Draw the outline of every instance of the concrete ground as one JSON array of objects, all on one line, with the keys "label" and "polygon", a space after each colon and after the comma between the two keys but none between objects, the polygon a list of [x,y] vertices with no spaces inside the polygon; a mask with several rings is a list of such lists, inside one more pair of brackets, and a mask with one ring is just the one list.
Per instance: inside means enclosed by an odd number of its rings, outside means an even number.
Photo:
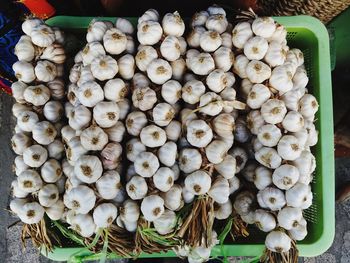
[{"label": "concrete ground", "polygon": [[[30,241],[25,251],[22,248],[20,240],[20,231],[21,227],[18,225],[7,228],[13,223],[18,220],[6,210],[9,204],[10,182],[15,178],[11,170],[12,163],[14,155],[10,148],[10,141],[14,124],[11,111],[12,99],[5,94],[1,94],[0,97],[0,179],[1,182],[0,187],[1,198],[0,196],[0,223],[3,227],[0,228],[0,262],[9,263],[45,263],[52,262],[39,254],[37,250],[31,246]],[[300,259],[300,262],[309,263],[350,263],[350,200],[342,204],[336,204],[336,233],[334,242],[330,249],[322,255],[314,258],[310,258]],[[336,183],[337,187],[345,182],[350,181],[350,159],[336,159]],[[177,259],[165,260],[160,260],[148,259],[141,262],[183,262]],[[229,262],[239,262],[240,259],[235,258],[231,258]],[[114,260],[108,262],[127,262],[127,260]]]}]

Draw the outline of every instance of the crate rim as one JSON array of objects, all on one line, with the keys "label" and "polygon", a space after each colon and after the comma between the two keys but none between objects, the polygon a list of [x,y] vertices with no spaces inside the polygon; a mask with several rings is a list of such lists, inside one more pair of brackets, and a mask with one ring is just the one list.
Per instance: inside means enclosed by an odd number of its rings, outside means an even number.
[{"label": "crate rim", "polygon": [[[327,198],[322,200],[324,208],[322,214],[324,227],[320,236],[317,240],[309,244],[298,244],[299,256],[312,257],[320,255],[325,252],[333,243],[335,232],[335,190],[334,157],[333,124],[332,89],[331,78],[329,38],[327,29],[321,21],[314,17],[303,15],[295,16],[272,17],[279,23],[289,28],[295,29],[297,28],[309,30],[317,38],[319,66],[319,88],[321,91],[319,100],[320,106],[319,110],[322,117],[320,124],[321,136],[320,134],[319,141],[322,145],[321,149],[322,157],[318,162],[322,162],[322,193],[327,193]],[[87,22],[96,19],[102,19],[111,21],[115,21],[117,17],[88,17],[66,16],[56,16],[46,20],[47,25],[56,26],[65,29],[86,29]],[[211,255],[219,255],[223,252],[227,255],[231,256],[256,256],[261,254],[265,248],[264,244],[228,244],[223,246],[223,251],[217,245],[213,250]],[[79,251],[83,253],[90,253],[79,248],[55,248],[55,252],[41,251],[44,255],[53,260],[66,260],[68,259],[60,256],[66,252],[71,255]],[[141,258],[162,257],[171,257],[176,256],[174,252],[170,251],[166,253],[152,254],[141,254]],[[138,19],[135,17],[124,17],[133,20]]]}]

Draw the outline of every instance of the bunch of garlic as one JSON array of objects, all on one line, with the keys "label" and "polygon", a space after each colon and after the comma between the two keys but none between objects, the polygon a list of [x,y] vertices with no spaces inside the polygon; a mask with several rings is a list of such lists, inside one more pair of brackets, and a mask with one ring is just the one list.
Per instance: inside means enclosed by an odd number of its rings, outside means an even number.
[{"label": "bunch of garlic", "polygon": [[138,205],[125,199],[125,192],[121,180],[121,173],[123,169],[123,148],[121,144],[125,136],[126,129],[124,121],[131,107],[128,98],[130,82],[135,72],[135,60],[133,54],[135,50],[135,44],[133,38],[134,28],[128,20],[119,17],[114,24],[109,21],[100,21],[94,20],[90,23],[86,36],[87,44],[75,57],[75,63],[70,72],[69,78],[70,82],[65,109],[68,120],[68,125],[62,128],[62,137],[66,144],[66,154],[67,158],[64,163],[63,171],[67,177],[66,190],[64,197],[64,204],[69,210],[65,220],[76,231],[86,238],[113,224],[120,224],[120,220],[133,219],[132,225],[125,223],[125,228],[134,229],[138,217],[139,209]]},{"label": "bunch of garlic", "polygon": [[[310,185],[315,167],[315,158],[309,148],[317,143],[317,131],[313,122],[318,108],[317,100],[313,95],[309,94],[307,89],[308,79],[304,64],[303,53],[298,49],[290,49],[287,45],[286,37],[287,33],[283,26],[277,24],[271,17],[258,17],[251,21],[238,23],[232,30],[232,43],[239,53],[234,63],[234,72],[242,79],[241,84],[240,94],[245,100],[250,109],[246,117],[245,124],[249,128],[251,135],[247,136],[247,142],[251,141],[256,162],[252,162],[242,173],[245,179],[255,185],[259,192],[256,197],[251,192],[242,192],[237,197],[234,204],[235,209],[247,223],[256,224],[260,230],[267,232],[266,245],[269,250],[275,252],[288,252],[291,246],[291,240],[303,240],[307,233],[306,221],[303,216],[302,210],[306,209],[312,205],[312,194]],[[275,230],[277,226],[282,227],[285,231]],[[256,201],[259,206],[256,210]]]},{"label": "bunch of garlic", "polygon": [[41,19],[27,19],[21,26],[25,34],[21,37],[15,48],[15,53],[20,60],[13,65],[14,72],[19,81],[12,83],[13,96],[16,101],[12,110],[17,120],[17,124],[11,142],[13,151],[18,155],[14,161],[14,172],[17,177],[11,184],[14,199],[10,202],[10,208],[24,223],[29,224],[39,223],[45,213],[53,220],[61,219],[64,212],[62,197],[64,190],[65,179],[62,175],[61,161],[64,155],[64,147],[60,137],[60,130],[64,122],[63,118],[64,110],[62,99],[66,96],[62,78],[63,72],[63,64],[66,56],[63,47],[64,37],[60,29],[48,27]]}]

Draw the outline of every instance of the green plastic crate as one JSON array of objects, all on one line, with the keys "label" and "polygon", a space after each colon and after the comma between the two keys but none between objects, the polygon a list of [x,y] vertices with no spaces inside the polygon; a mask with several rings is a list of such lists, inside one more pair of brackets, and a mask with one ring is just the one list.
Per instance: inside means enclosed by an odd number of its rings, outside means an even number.
[{"label": "green plastic crate", "polygon": [[[320,106],[317,116],[316,126],[319,131],[319,143],[312,149],[316,156],[317,166],[312,186],[314,197],[313,205],[304,213],[308,223],[308,237],[297,245],[301,256],[310,257],[322,254],[330,247],[333,241],[335,228],[334,163],[333,126],[332,97],[329,40],[327,31],[323,24],[315,18],[308,16],[293,16],[291,17],[275,17],[277,21],[285,26],[288,32],[288,46],[301,49],[304,53],[305,63],[309,78],[308,88],[318,99]],[[264,249],[264,234],[252,227],[249,237],[230,244],[225,244],[223,248],[218,246],[213,249],[212,256],[220,256],[224,254],[228,256],[260,256]],[[49,25],[59,27],[66,31],[79,32],[84,33],[93,17],[80,17],[58,16],[45,21]],[[62,261],[68,260],[72,256],[88,256],[84,259],[96,259],[99,255],[94,255],[86,249],[57,247],[51,252],[42,251],[44,255],[53,260]],[[171,252],[155,254],[142,254],[141,257],[175,257],[175,253]],[[104,17],[100,19],[113,21],[117,18]],[[138,18],[129,18],[135,24]],[[109,257],[116,257],[114,254]]]}]

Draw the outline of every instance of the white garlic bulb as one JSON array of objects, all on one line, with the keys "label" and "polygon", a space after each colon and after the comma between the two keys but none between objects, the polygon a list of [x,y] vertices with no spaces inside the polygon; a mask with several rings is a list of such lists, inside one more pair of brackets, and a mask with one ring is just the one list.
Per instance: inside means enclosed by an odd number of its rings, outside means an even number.
[{"label": "white garlic bulb", "polygon": [[96,57],[91,63],[91,71],[93,76],[97,79],[101,81],[102,81],[114,78],[114,77],[118,72],[119,68],[116,60],[110,56],[106,55],[101,55],[103,56]]},{"label": "white garlic bulb", "polygon": [[[103,149],[104,147],[108,142],[108,136],[100,127],[96,126],[93,125],[83,130],[81,134],[80,135],[80,141],[82,146],[88,151],[90,150],[95,151],[99,151]],[[69,142],[68,145],[70,144]]]},{"label": "white garlic bulb", "polygon": [[39,81],[45,82],[49,82],[54,80],[58,74],[57,73],[57,69],[55,64],[49,61],[45,60],[41,61],[38,61],[34,69],[35,73],[36,76]]},{"label": "white garlic bulb", "polygon": [[95,208],[93,212],[93,216],[94,222],[98,228],[106,228],[110,226],[116,218],[118,215],[118,210],[116,206],[111,203],[102,203]]},{"label": "white garlic bulb", "polygon": [[103,174],[96,182],[96,187],[99,195],[104,199],[110,200],[115,198],[117,195],[121,190],[122,186],[120,180],[120,176],[118,172],[114,171],[107,171],[103,173]]},{"label": "white garlic bulb", "polygon": [[43,184],[41,177],[40,177],[39,173],[34,170],[26,170],[24,171],[18,175],[17,179],[18,185],[19,190],[20,190],[26,193],[32,193],[36,192],[42,188]]},{"label": "white garlic bulb", "polygon": [[30,137],[25,134],[26,133],[20,132],[22,133],[16,133],[11,139],[11,145],[14,152],[19,155],[22,155],[25,149],[30,146],[32,145],[32,141]]},{"label": "white garlic bulb", "polygon": [[302,149],[301,145],[300,145],[298,140],[295,136],[291,135],[284,135],[280,140],[277,146],[277,150],[279,155],[284,159],[287,160],[294,160],[296,159],[301,155]]},{"label": "white garlic bulb", "polygon": [[147,75],[153,83],[160,85],[163,84],[171,78],[172,74],[172,69],[170,65],[166,60],[160,59],[155,59],[151,61],[151,62],[147,67]]},{"label": "white garlic bulb", "polygon": [[109,128],[115,125],[119,119],[119,115],[120,111],[118,106],[115,102],[111,102],[101,101],[103,102],[98,102],[93,109],[93,117],[96,122],[100,127],[105,128]]},{"label": "white garlic bulb", "polygon": [[134,76],[135,70],[135,60],[133,55],[127,54],[118,59],[117,63],[118,63],[119,70],[118,72],[120,76],[124,79],[129,80]]},{"label": "white garlic bulb", "polygon": [[186,102],[190,104],[194,104],[198,102],[199,102],[200,98],[205,92],[205,88],[204,84],[200,81],[196,80],[192,80],[187,82],[186,82],[182,89],[182,99]]},{"label": "white garlic bulb", "polygon": [[15,77],[20,81],[24,82],[25,83],[30,83],[35,80],[36,77],[34,71],[34,67],[29,62],[23,61],[18,61],[13,64],[12,68],[14,72]]},{"label": "white garlic bulb", "polygon": [[271,74],[271,76],[269,80],[269,84],[275,89],[279,91],[282,94],[291,90],[292,90],[293,86],[292,77],[293,79],[293,74],[287,66],[282,65],[274,68]]},{"label": "white garlic bulb", "polygon": [[156,171],[157,171],[159,167],[159,163],[158,159],[153,153],[149,152],[141,152],[137,157],[134,163],[136,173],[143,177],[149,177],[153,176]]},{"label": "white garlic bulb", "polygon": [[15,81],[17,82],[13,82],[11,86],[12,94],[16,101],[17,102],[22,104],[25,103],[24,94],[24,92],[27,87],[28,86],[24,83],[20,81]]},{"label": "white garlic bulb", "polygon": [[46,184],[39,190],[38,195],[38,199],[40,204],[45,207],[50,207],[52,206],[58,201],[59,197],[59,192],[57,186],[54,184]]},{"label": "white garlic bulb", "polygon": [[94,107],[96,104],[104,99],[104,94],[102,89],[100,85],[94,81],[89,81],[85,82],[80,86],[78,90],[77,95],[78,98],[81,103],[82,104],[87,107]]},{"label": "white garlic bulb", "polygon": [[136,175],[134,175],[129,181],[126,185],[126,190],[130,198],[134,200],[140,200],[144,198],[146,196],[148,189],[147,183],[143,177]]},{"label": "white garlic bulb", "polygon": [[[146,71],[148,66],[154,59],[158,58],[158,55],[156,50],[151,46],[140,46],[137,53],[135,57],[135,61],[138,68],[142,71]],[[147,85],[144,86],[148,86],[148,83]]]},{"label": "white garlic bulb", "polygon": [[271,67],[274,67],[282,65],[284,62],[285,61],[288,48],[287,46],[281,45],[283,44],[276,41],[273,41],[269,43],[269,46],[265,56],[264,59]]},{"label": "white garlic bulb", "polygon": [[266,236],[265,243],[266,248],[274,252],[280,253],[284,253],[289,251],[291,247],[291,243],[292,241],[290,237],[288,235],[281,231],[272,231]]},{"label": "white garlic bulb", "polygon": [[201,53],[197,56],[195,56],[188,59],[188,61],[186,61],[188,68],[192,70],[195,74],[200,75],[206,75],[210,73],[215,67],[215,63],[214,60],[209,53]]},{"label": "white garlic bulb", "polygon": [[303,151],[302,151],[299,157],[293,161],[291,163],[297,168],[298,168],[300,175],[308,175],[313,173],[316,167],[316,162],[315,158],[311,152],[305,150]]},{"label": "white garlic bulb", "polygon": [[273,211],[277,211],[279,210],[286,205],[286,202],[284,193],[279,189],[272,187],[267,187],[264,189],[259,191],[257,195],[257,200],[259,204],[262,208],[267,208]]},{"label": "white garlic bulb", "polygon": [[55,34],[52,28],[44,24],[42,24],[32,28],[30,35],[31,38],[33,43],[34,44],[40,47],[47,47],[52,44],[55,40]]},{"label": "white garlic bulb", "polygon": [[179,158],[179,166],[180,170],[186,173],[190,173],[200,169],[202,162],[202,157],[200,153],[197,149],[185,148],[180,151]]},{"label": "white garlic bulb", "polygon": [[120,208],[120,214],[121,218],[124,222],[137,222],[138,219],[140,215],[140,208],[137,202],[129,199],[127,200],[126,200]]},{"label": "white garlic bulb", "polygon": [[236,172],[236,166],[237,166],[236,162],[236,158],[230,155],[226,155],[222,162],[219,163],[214,165],[216,171],[225,178],[228,179],[229,179],[233,178]]},{"label": "white garlic bulb", "polygon": [[87,43],[83,50],[82,51],[81,55],[82,57],[82,61],[84,65],[84,66],[89,65],[91,64],[94,59],[102,55],[104,55],[106,54],[105,50],[100,42],[95,41],[93,42]]},{"label": "white garlic bulb", "polygon": [[126,119],[125,125],[126,123],[126,128],[129,134],[134,136],[138,136],[147,123],[147,118],[145,114],[143,112],[139,111],[134,111],[130,113],[129,113]]},{"label": "white garlic bulb", "polygon": [[47,145],[53,142],[55,139],[57,135],[57,132],[55,128],[50,122],[46,121],[42,121],[35,124],[34,128],[33,126],[32,135],[34,140],[43,145]]},{"label": "white garlic bulb", "polygon": [[245,69],[246,75],[247,78],[253,83],[261,83],[270,78],[271,74],[271,69],[269,66],[262,62],[257,60],[252,60],[247,64]]},{"label": "white garlic bulb", "polygon": [[227,75],[224,71],[220,69],[215,69],[217,70],[214,70],[208,75],[206,79],[206,83],[209,89],[217,93],[221,92],[223,90],[227,87],[229,86],[228,81]]},{"label": "white garlic bulb", "polygon": [[210,127],[205,121],[201,120],[193,120],[188,124],[187,129],[187,139],[190,144],[198,148],[205,147],[210,143],[213,137],[213,133],[211,128]]},{"label": "white garlic bulb", "polygon": [[68,162],[72,165],[74,165],[78,159],[86,153],[87,153],[88,150],[82,145],[81,138],[78,136],[74,136],[67,142],[66,143],[67,147],[66,148],[66,154]]},{"label": "white garlic bulb", "polygon": [[77,232],[83,237],[88,237],[92,236],[95,232],[97,227],[96,226],[94,222],[93,217],[89,214],[74,214],[70,222],[70,224],[72,229]]},{"label": "white garlic bulb", "polygon": [[274,32],[271,37],[268,38],[268,41],[271,42],[275,42],[280,43],[285,45],[287,43],[286,38],[287,34],[287,30],[285,29],[283,25],[277,24],[276,26],[276,30]]},{"label": "white garlic bulb", "polygon": [[41,166],[47,159],[48,154],[46,149],[40,145],[32,145],[24,150],[23,155],[23,159],[25,164],[31,167],[32,167],[36,168]]},{"label": "white garlic bulb", "polygon": [[313,95],[309,94],[306,94],[300,99],[299,104],[299,112],[306,118],[312,118],[318,110],[319,106],[317,101],[316,99]]},{"label": "white garlic bulb", "polygon": [[60,164],[61,163],[54,159],[50,159],[44,163],[41,168],[41,176],[43,180],[47,183],[54,183],[58,181],[61,177],[62,175],[62,168]]},{"label": "white garlic bulb", "polygon": [[227,145],[224,141],[220,140],[213,140],[210,144],[206,146],[205,150],[206,156],[209,162],[214,164],[218,164],[221,163],[226,155],[228,150],[231,146],[231,144],[228,148]]},{"label": "white garlic bulb", "polygon": [[19,61],[24,61],[31,62],[34,58],[36,50],[35,49],[31,40],[30,36],[24,35],[22,35],[16,45],[14,49],[14,53],[17,57]]},{"label": "white garlic bulb", "polygon": [[287,230],[289,230],[298,226],[299,223],[303,217],[302,214],[302,210],[299,208],[289,207],[285,207],[278,212],[277,219],[280,226]]},{"label": "white garlic bulb", "polygon": [[150,8],[152,9],[148,9],[140,18],[139,16],[138,23],[139,24],[146,21],[158,21],[159,19],[159,14],[157,10]]},{"label": "white garlic bulb", "polygon": [[164,212],[164,201],[160,196],[154,195],[149,195],[142,200],[141,207],[141,211],[143,215],[146,220],[151,222],[161,217],[161,216]]},{"label": "white garlic bulb", "polygon": [[221,34],[222,33],[226,31],[228,24],[228,22],[225,14],[210,14],[205,24],[207,29],[210,30],[215,31]]},{"label": "white garlic bulb", "polygon": [[45,212],[50,219],[53,220],[58,220],[62,218],[63,216],[65,207],[63,202],[62,200],[58,200],[56,203],[49,207],[45,208]]},{"label": "white garlic bulb", "polygon": [[294,227],[288,231],[291,238],[298,241],[303,240],[306,236],[308,232],[307,231],[307,221],[303,218],[298,222],[298,226],[296,227]]},{"label": "white garlic bulb", "polygon": [[41,84],[40,85],[32,86],[28,86],[24,91],[23,96],[26,102],[33,104],[35,106],[41,106],[45,104],[50,98],[50,89],[45,86]]},{"label": "white garlic bulb", "polygon": [[229,201],[229,197],[230,193],[229,189],[229,185],[228,180],[221,176],[218,176],[214,181],[209,191],[208,190],[208,195],[216,202],[220,204],[223,204]]},{"label": "white garlic bulb", "polygon": [[104,86],[103,91],[104,89],[104,95],[105,99],[116,102],[118,102],[124,99],[128,92],[128,91],[127,87],[125,83],[122,79],[117,78],[115,79],[108,80]]},{"label": "white garlic bulb", "polygon": [[176,211],[182,207],[183,203],[182,196],[182,192],[183,190],[181,186],[180,185],[174,184],[167,192],[163,193],[161,193],[161,197],[163,198],[165,207],[173,211]]},{"label": "white garlic bulb", "polygon": [[272,17],[258,17],[253,21],[252,25],[252,29],[254,33],[255,34],[262,37],[267,38],[271,37],[275,31],[276,30],[276,26],[275,22]]},{"label": "white garlic bulb", "polygon": [[115,169],[119,166],[122,152],[122,146],[118,143],[108,143],[105,147],[101,152],[101,159],[103,166],[103,168],[107,170],[111,170]]},{"label": "white garlic bulb", "polygon": [[295,185],[286,191],[286,197],[287,205],[293,207],[304,209],[306,209],[310,207],[312,203],[313,197],[310,186],[302,183],[296,183]]},{"label": "white garlic bulb", "polygon": [[127,41],[126,35],[120,30],[116,28],[111,28],[106,31],[103,36],[103,44],[106,51],[107,52],[113,55],[117,55],[122,53],[126,49]]},{"label": "white garlic bulb", "polygon": [[22,222],[26,224],[35,224],[40,222],[41,219],[42,221],[45,211],[44,209],[39,203],[35,202],[28,202],[22,206],[22,208],[19,214],[18,215]]},{"label": "white garlic bulb", "polygon": [[117,18],[116,23],[115,21],[116,28],[120,30],[124,33],[127,34],[132,35],[134,31],[134,28],[132,24],[128,19],[122,18]]},{"label": "white garlic bulb", "polygon": [[299,67],[298,67],[293,77],[293,89],[298,90],[303,90],[307,86],[309,79],[307,76],[307,73],[305,69],[301,66]]},{"label": "white garlic bulb", "polygon": [[261,126],[257,135],[257,137],[261,144],[265,146],[272,147],[276,146],[282,136],[281,130],[275,125],[271,124],[266,124],[262,126]]},{"label": "white garlic bulb", "polygon": [[157,232],[162,235],[165,235],[173,231],[176,225],[177,221],[177,218],[176,213],[170,210],[165,210],[163,214],[157,219],[153,221],[154,226]]},{"label": "white garlic bulb", "polygon": [[140,135],[141,142],[146,146],[151,148],[163,146],[166,141],[166,135],[165,131],[161,128],[155,125],[148,125],[141,130]]},{"label": "white garlic bulb", "polygon": [[211,184],[211,178],[207,172],[203,170],[198,170],[186,176],[185,181],[185,186],[188,191],[195,195],[201,195],[205,194],[209,191]]},{"label": "white garlic bulb", "polygon": [[242,23],[238,23],[233,29],[232,34],[232,42],[235,47],[239,49],[242,49],[248,40],[249,39],[253,36],[253,33],[251,28],[251,24],[248,22],[240,22]]},{"label": "white garlic bulb", "polygon": [[17,124],[21,130],[25,131],[26,132],[31,132],[34,126],[39,120],[38,115],[34,112],[28,110],[24,110],[17,115]]},{"label": "white garlic bulb", "polygon": [[153,176],[153,182],[156,188],[163,192],[166,192],[170,190],[174,183],[174,174],[173,170],[167,167],[162,167],[157,170],[157,171]]},{"label": "white garlic bulb", "polygon": [[74,168],[74,172],[78,179],[86,183],[90,184],[95,182],[101,177],[103,169],[102,168],[102,164],[98,157],[90,155],[82,155],[76,162]]},{"label": "white garlic bulb", "polygon": [[127,159],[130,161],[134,162],[139,153],[147,151],[146,150],[146,146],[143,144],[141,142],[138,138],[134,138],[132,139],[126,143],[126,151]]},{"label": "white garlic bulb", "polygon": [[214,214],[216,219],[220,220],[227,219],[232,213],[232,204],[230,200],[228,200],[228,201],[222,204],[214,204]]},{"label": "white garlic bulb", "polygon": [[[45,49],[40,57],[40,59],[47,60],[56,64],[62,64],[65,62],[66,58],[65,51],[62,45],[56,43],[45,48]],[[57,77],[59,75],[58,71],[57,73]],[[46,68],[47,71],[50,71],[48,70],[50,69]],[[50,72],[51,74],[53,73],[51,72]],[[39,76],[38,79],[40,79]],[[57,67],[56,70],[57,72]]]},{"label": "white garlic bulb", "polygon": [[167,103],[171,104],[175,104],[181,97],[181,91],[182,87],[180,83],[178,81],[174,80],[170,80],[168,81],[162,85],[161,93],[162,97]]},{"label": "white garlic bulb", "polygon": [[22,172],[28,169],[29,167],[29,166],[25,164],[22,156],[18,156],[14,159],[14,163],[13,167],[15,171],[15,173],[17,176]]},{"label": "white garlic bulb", "polygon": [[106,32],[108,28],[108,26],[102,21],[98,21],[92,20],[87,30],[86,38],[87,42],[100,41],[102,41],[103,37]]},{"label": "white garlic bulb", "polygon": [[93,190],[90,188],[84,185],[80,185],[76,187],[75,187],[68,192],[64,193],[63,200],[66,207],[73,210],[74,211],[78,214],[86,214],[91,210],[92,210],[95,205],[96,199],[96,197]]},{"label": "white garlic bulb", "polygon": [[176,160],[177,154],[177,144],[171,141],[169,141],[167,142],[159,148],[158,153],[158,157],[160,162],[166,166],[170,167],[174,165]]},{"label": "white garlic bulb", "polygon": [[270,98],[271,94],[270,90],[264,85],[262,84],[254,84],[251,88],[248,94],[247,99],[247,104],[250,108],[254,109],[258,109],[259,108]]},{"label": "white garlic bulb", "polygon": [[273,169],[279,167],[282,161],[281,157],[278,153],[274,148],[264,147],[260,148],[255,154],[255,158],[258,162],[267,167]]},{"label": "white garlic bulb", "polygon": [[254,185],[255,185],[257,189],[262,190],[272,184],[272,171],[263,166],[259,166],[255,169],[255,173],[253,179]]},{"label": "white garlic bulb", "polygon": [[258,36],[256,36],[251,38],[245,43],[244,48],[244,53],[246,57],[250,60],[261,60],[265,55],[267,51],[269,46],[268,43],[265,38]]},{"label": "white garlic bulb", "polygon": [[265,210],[259,209],[255,211],[254,216],[254,220],[259,229],[265,232],[269,232],[276,228],[276,221],[273,215]]},{"label": "white garlic bulb", "polygon": [[299,112],[295,111],[289,111],[284,118],[282,122],[282,125],[284,129],[290,132],[297,132],[301,130],[303,128],[304,124],[304,119],[302,115]]},{"label": "white garlic bulb", "polygon": [[283,101],[276,99],[268,99],[261,107],[261,112],[262,116],[266,122],[272,124],[276,124],[282,122],[287,112],[287,111],[286,107]]},{"label": "white garlic bulb", "polygon": [[137,88],[133,91],[132,98],[133,106],[140,109],[140,110],[145,111],[149,110],[149,109],[153,108],[153,106],[157,101],[157,99],[155,91],[148,87],[145,87],[141,88]]},{"label": "white garlic bulb", "polygon": [[218,32],[214,31],[204,31],[200,36],[200,38],[199,43],[201,48],[206,52],[213,52],[218,49],[221,45],[222,44],[222,40],[220,35]]},{"label": "white garlic bulb", "polygon": [[108,136],[109,141],[116,142],[120,142],[123,140],[126,128],[125,127],[123,123],[124,122],[119,121],[113,126],[109,128],[103,130]]},{"label": "white garlic bulb", "polygon": [[55,123],[59,121],[61,118],[63,114],[63,107],[61,103],[57,101],[50,101],[46,103],[43,109],[43,111],[44,115],[47,120]]},{"label": "white garlic bulb", "polygon": [[214,52],[213,57],[215,62],[216,68],[222,69],[222,70],[226,72],[230,70],[233,64],[234,60],[234,55],[231,49],[232,48],[225,47],[223,46],[219,48]]},{"label": "white garlic bulb", "polygon": [[180,58],[174,61],[171,61],[170,64],[172,68],[172,79],[179,80],[177,81],[182,80],[182,79],[185,74],[187,68],[186,67],[186,63],[184,59],[182,58]]},{"label": "white garlic bulb", "polygon": [[138,24],[137,37],[141,45],[152,45],[156,44],[160,40],[162,36],[163,30],[161,26],[158,22],[152,21],[145,21]]},{"label": "white garlic bulb", "polygon": [[12,181],[11,186],[11,193],[13,197],[18,198],[25,198],[27,197],[29,193],[26,192],[22,190],[19,186],[19,184],[17,180],[13,180],[15,181]]},{"label": "white garlic bulb", "polygon": [[200,45],[200,38],[203,33],[207,31],[206,30],[204,27],[200,26],[197,26],[193,28],[187,37],[187,42],[190,47],[194,48],[198,48]]},{"label": "white garlic bulb", "polygon": [[160,51],[163,57],[164,58],[169,61],[174,61],[178,59],[180,57],[181,53],[180,47],[180,43],[177,37],[173,36],[167,36],[163,41],[160,46]]},{"label": "white garlic bulb", "polygon": [[272,180],[275,185],[279,188],[284,190],[288,190],[289,189],[298,181],[299,177],[299,172],[297,168],[291,165],[287,164],[283,164],[274,171],[272,175]]}]

